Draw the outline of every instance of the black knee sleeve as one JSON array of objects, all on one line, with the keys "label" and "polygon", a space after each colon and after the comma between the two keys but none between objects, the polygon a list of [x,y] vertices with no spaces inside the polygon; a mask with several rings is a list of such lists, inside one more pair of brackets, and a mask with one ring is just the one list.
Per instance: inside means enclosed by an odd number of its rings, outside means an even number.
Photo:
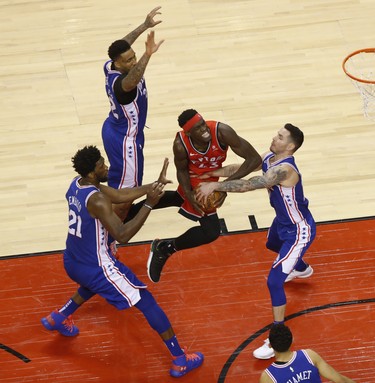
[{"label": "black knee sleeve", "polygon": [[204,217],[199,220],[200,223],[205,236],[207,241],[207,243],[209,243],[217,239],[220,235],[221,231],[220,222],[218,217],[215,213],[215,215],[207,216]]}]

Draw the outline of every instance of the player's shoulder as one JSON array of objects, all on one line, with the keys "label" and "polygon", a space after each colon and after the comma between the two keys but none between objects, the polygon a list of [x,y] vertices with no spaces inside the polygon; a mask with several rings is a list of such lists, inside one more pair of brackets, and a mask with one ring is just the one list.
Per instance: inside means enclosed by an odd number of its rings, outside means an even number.
[{"label": "player's shoulder", "polygon": [[234,141],[232,140],[236,140],[238,136],[235,130],[230,126],[229,125],[222,122],[217,121],[217,136],[219,140],[219,142],[225,145],[228,145]]},{"label": "player's shoulder", "polygon": [[177,132],[173,142],[173,146],[183,147],[184,136],[184,132],[182,131],[178,131],[180,132]]},{"label": "player's shoulder", "polygon": [[262,160],[264,160],[268,157],[269,157],[273,155],[273,153],[269,151],[265,152],[261,155]]},{"label": "player's shoulder", "polygon": [[222,125],[222,123],[218,121],[214,120],[205,120],[206,125],[210,127],[214,127],[213,128],[217,126]]},{"label": "player's shoulder", "polygon": [[313,350],[311,349],[301,349],[300,351],[304,352],[305,353],[311,357],[312,356],[319,356],[319,354]]},{"label": "player's shoulder", "polygon": [[318,362],[322,360],[322,357],[315,351],[311,349],[300,349],[302,350],[298,350],[302,353],[306,356],[307,356],[307,358],[311,360],[311,362],[315,365],[317,365]]},{"label": "player's shoulder", "polygon": [[92,192],[89,196],[88,199],[91,205],[92,204],[97,204],[108,203],[108,201],[110,201],[109,197],[95,187],[93,187]]},{"label": "player's shoulder", "polygon": [[[223,122],[217,121],[209,121],[212,125],[213,126],[217,127],[217,129],[219,133],[223,132],[224,133],[229,132],[233,132],[234,130],[231,126]],[[206,123],[208,123],[207,120]]]},{"label": "player's shoulder", "polygon": [[109,74],[107,73],[111,70],[112,60],[109,60],[105,61],[103,65],[103,69],[105,73],[105,74]]},{"label": "player's shoulder", "polygon": [[173,143],[173,150],[175,157],[187,157],[187,153],[189,146],[188,142],[189,141],[185,142],[184,141],[180,134],[177,134]]},{"label": "player's shoulder", "polygon": [[267,373],[265,369],[261,374],[259,383],[271,383],[273,382]]}]

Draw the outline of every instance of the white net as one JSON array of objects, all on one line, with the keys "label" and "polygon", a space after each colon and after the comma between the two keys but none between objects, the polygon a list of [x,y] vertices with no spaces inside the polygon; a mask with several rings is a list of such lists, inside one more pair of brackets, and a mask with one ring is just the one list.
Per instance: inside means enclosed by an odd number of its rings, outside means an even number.
[{"label": "white net", "polygon": [[359,92],[363,101],[363,111],[366,118],[375,121],[375,48],[370,48],[363,51],[358,51],[346,60],[343,64],[343,69]]}]

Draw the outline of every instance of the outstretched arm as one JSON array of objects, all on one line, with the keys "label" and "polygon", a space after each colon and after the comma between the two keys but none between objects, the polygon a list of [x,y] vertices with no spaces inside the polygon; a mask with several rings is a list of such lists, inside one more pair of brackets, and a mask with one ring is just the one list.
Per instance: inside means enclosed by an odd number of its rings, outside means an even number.
[{"label": "outstretched arm", "polygon": [[306,351],[319,371],[320,375],[329,380],[335,383],[355,383],[355,381],[339,373],[322,358],[319,354],[314,351],[309,349],[310,350],[306,350]]},{"label": "outstretched arm", "polygon": [[157,52],[160,46],[164,41],[163,39],[157,43],[155,41],[155,33],[156,32],[152,31],[147,35],[147,39],[145,45],[146,47],[145,52],[137,63],[132,68],[126,76],[122,78],[121,82],[121,86],[124,92],[129,92],[136,87],[139,82],[142,78],[146,69],[148,63],[152,55]]},{"label": "outstretched arm", "polygon": [[104,193],[107,197],[108,196],[112,203],[116,204],[123,203],[129,203],[145,195],[149,189],[153,184],[149,184],[143,185],[139,187],[129,188],[115,189],[111,187],[101,184],[99,187],[100,191]]},{"label": "outstretched arm", "polygon": [[241,164],[231,164],[229,165],[223,166],[222,168],[216,169],[212,171],[206,172],[196,178],[203,179],[207,179],[213,177],[228,177],[235,173],[240,168]]},{"label": "outstretched arm", "polygon": [[250,143],[236,133],[233,128],[228,125],[219,122],[218,133],[218,137],[220,142],[230,147],[233,151],[236,154],[244,159],[244,161],[238,169],[234,173],[229,176],[227,180],[231,180],[238,179],[242,178],[248,175],[249,173],[260,169],[262,160],[260,155]]},{"label": "outstretched arm", "polygon": [[198,188],[197,195],[198,200],[205,200],[209,194],[210,194],[214,191],[235,192],[241,193],[258,189],[267,188],[271,188],[276,185],[286,181],[289,176],[291,171],[294,171],[288,166],[280,165],[269,169],[263,176],[254,176],[247,180],[240,179],[238,180],[232,180],[220,182],[215,182],[201,183]]},{"label": "outstretched arm", "polygon": [[166,178],[166,175],[169,163],[169,159],[165,158],[162,168],[157,181],[153,183],[146,184],[139,187],[118,189],[113,188],[102,184],[99,187],[101,192],[102,192],[109,197],[112,203],[125,203],[132,202],[137,199],[145,195],[149,191],[151,190],[155,183],[159,183],[164,185],[172,182]]},{"label": "outstretched arm", "polygon": [[161,23],[163,21],[159,20],[155,22],[154,17],[161,14],[162,13],[158,11],[161,9],[161,5],[153,9],[146,17],[145,21],[141,24],[135,29],[124,37],[122,39],[127,41],[131,46],[139,36],[148,29],[153,27]]},{"label": "outstretched arm", "polygon": [[121,243],[127,243],[140,229],[149,215],[152,207],[158,202],[164,193],[163,190],[164,185],[155,183],[149,192],[148,190],[146,201],[136,216],[130,221],[124,224],[114,212],[112,206],[110,199],[104,194],[99,192],[92,195],[89,199],[87,207],[91,216],[98,219],[108,231],[115,240]]}]

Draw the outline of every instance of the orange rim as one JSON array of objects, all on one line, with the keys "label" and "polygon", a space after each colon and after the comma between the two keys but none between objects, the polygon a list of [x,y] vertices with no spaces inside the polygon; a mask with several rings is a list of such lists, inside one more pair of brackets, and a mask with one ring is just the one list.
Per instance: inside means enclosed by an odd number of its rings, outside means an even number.
[{"label": "orange rim", "polygon": [[375,84],[375,79],[373,80],[367,80],[359,78],[355,76],[348,72],[348,70],[346,68],[346,64],[349,59],[354,56],[361,53],[375,53],[375,48],[363,48],[365,49],[360,49],[355,51],[351,53],[343,60],[342,67],[347,76],[356,81],[363,83],[371,84]]}]

